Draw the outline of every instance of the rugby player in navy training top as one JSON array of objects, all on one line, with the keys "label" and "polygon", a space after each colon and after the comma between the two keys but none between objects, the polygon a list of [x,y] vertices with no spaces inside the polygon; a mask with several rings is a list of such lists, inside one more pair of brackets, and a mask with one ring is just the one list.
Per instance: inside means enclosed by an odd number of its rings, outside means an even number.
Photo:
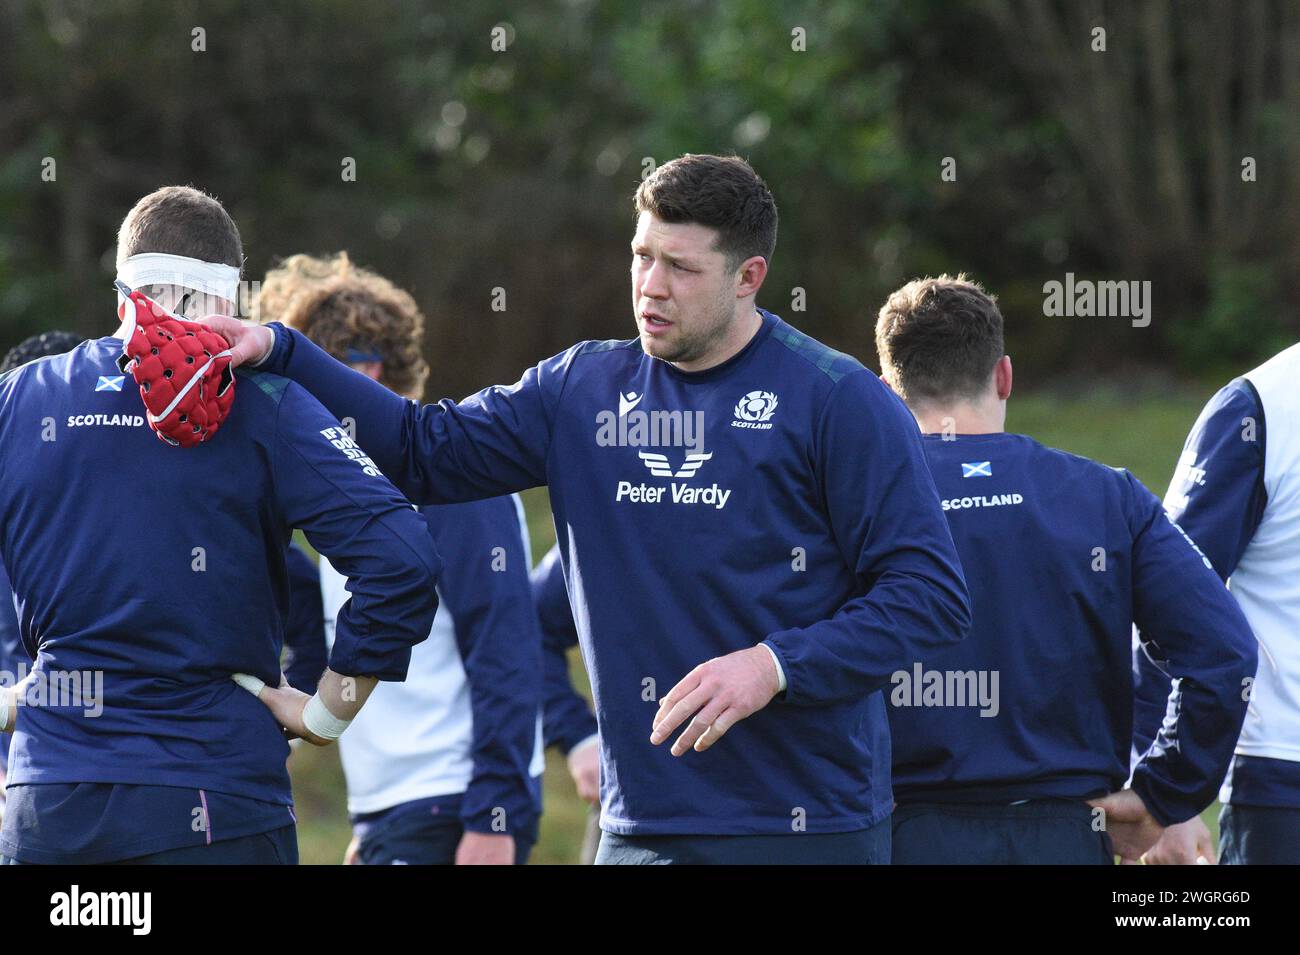
[{"label": "rugby player in navy training top", "polygon": [[233,344],[237,361],[258,363],[307,387],[337,415],[356,420],[358,441],[414,503],[449,503],[549,485],[570,599],[592,683],[602,751],[602,862],[887,862],[891,805],[884,695],[890,674],[963,637],[970,610],[955,550],[927,468],[917,427],[906,408],[871,372],[754,305],[776,243],[777,211],[769,190],[749,166],[735,157],[688,155],[661,166],[638,189],[630,275],[639,340],[583,342],[535,366],[514,386],[489,388],[461,402],[419,406],[348,369],[291,329],[209,319]]},{"label": "rugby player in navy training top", "polygon": [[[12,581],[23,644],[37,662],[20,701],[13,687],[0,696],[0,728],[17,721],[0,849],[7,863],[209,863],[296,862],[297,849],[283,728],[320,745],[339,734],[379,680],[403,680],[412,645],[425,638],[436,607],[437,554],[419,515],[364,456],[337,440],[339,424],[300,386],[268,373],[241,373],[231,414],[211,440],[187,449],[161,442],[147,424],[141,395],[117,364],[124,341],[106,336],[0,377],[0,555]],[[141,199],[122,223],[118,249],[118,279],[180,314],[233,310],[243,253],[237,228],[218,201],[188,187],[167,187]],[[288,601],[284,550],[296,526],[352,580],[352,600],[341,610],[331,662],[316,697],[280,685],[280,639]],[[231,680],[268,683],[260,702]]]},{"label": "rugby player in navy training top", "polygon": [[[1219,794],[1223,807],[1220,818],[1220,864],[1300,864],[1300,385],[1300,345],[1293,345],[1225,386],[1208,401],[1189,434],[1165,498],[1165,507],[1196,542],[1241,607],[1260,644],[1260,666],[1249,689],[1248,715],[1236,744],[1230,772]],[[1162,663],[1139,653],[1139,731],[1149,740],[1164,718],[1168,678]],[[1198,820],[1165,834],[1151,854],[1156,862],[1189,863],[1204,853],[1210,833]]]},{"label": "rugby player in navy training top", "polygon": [[[1127,471],[1113,469],[1003,430],[1013,371],[1004,350],[1002,316],[994,300],[972,281],[945,276],[911,282],[891,295],[879,313],[875,335],[884,379],[908,402],[925,435],[925,449],[969,584],[974,621],[968,640],[898,673],[889,692],[896,794],[894,863],[1111,863],[1113,849],[1126,861],[1137,861],[1168,825],[1189,819],[1211,804],[1245,714],[1243,687],[1256,668],[1255,640],[1236,603],[1183,532],[1167,518],[1158,500]],[[1166,720],[1125,783],[1134,731],[1134,687],[1129,646],[1133,623],[1166,665]]]},{"label": "rugby player in navy training top", "polygon": [[[12,685],[25,676],[31,661],[23,647],[7,574],[0,562],[0,673],[6,685]],[[11,348],[0,362],[0,376],[36,359],[64,353],[82,342],[82,338],[70,332],[56,330],[33,335]],[[11,733],[0,733],[0,812],[4,805],[3,790]]]},{"label": "rugby player in navy training top", "polygon": [[[339,744],[354,835],[344,861],[366,864],[524,864],[536,839],[541,806],[541,643],[529,580],[530,558],[522,505],[516,496],[420,509],[445,568],[438,585],[440,605],[428,639],[413,649],[406,681],[379,687]],[[342,254],[326,257],[293,255],[267,274],[259,294],[260,317],[297,329],[336,358],[409,399],[422,395],[429,368],[422,355],[424,316],[410,294]],[[309,565],[310,574],[291,576],[291,603],[300,607],[314,600],[315,610],[286,632],[286,679],[301,689],[314,688],[325,666],[326,650],[335,637],[334,616],[347,596],[345,578],[323,557],[318,570],[295,546],[292,561]]]}]

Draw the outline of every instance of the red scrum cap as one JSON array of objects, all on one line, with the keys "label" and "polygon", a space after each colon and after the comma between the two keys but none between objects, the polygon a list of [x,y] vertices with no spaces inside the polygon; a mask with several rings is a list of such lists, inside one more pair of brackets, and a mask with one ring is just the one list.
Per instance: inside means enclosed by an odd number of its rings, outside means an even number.
[{"label": "red scrum cap", "polygon": [[180,318],[167,311],[140,291],[133,291],[121,281],[115,283],[122,300],[117,313],[126,327],[123,354],[118,360],[119,369],[133,376],[146,407],[148,423],[161,440],[175,446],[190,447],[210,439],[225,420],[233,404],[235,385],[228,342],[206,326]]}]

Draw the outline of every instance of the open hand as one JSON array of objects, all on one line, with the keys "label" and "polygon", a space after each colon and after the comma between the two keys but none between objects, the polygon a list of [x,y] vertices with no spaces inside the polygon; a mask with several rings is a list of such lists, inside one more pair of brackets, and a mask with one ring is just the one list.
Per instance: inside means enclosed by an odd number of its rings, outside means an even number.
[{"label": "open hand", "polygon": [[780,689],[776,666],[769,651],[764,646],[757,646],[711,659],[693,669],[663,698],[652,724],[651,744],[658,745],[666,739],[688,718],[694,716],[686,729],[672,745],[672,756],[680,756],[692,748],[701,753],[716,742],[736,723],[766,706]]}]

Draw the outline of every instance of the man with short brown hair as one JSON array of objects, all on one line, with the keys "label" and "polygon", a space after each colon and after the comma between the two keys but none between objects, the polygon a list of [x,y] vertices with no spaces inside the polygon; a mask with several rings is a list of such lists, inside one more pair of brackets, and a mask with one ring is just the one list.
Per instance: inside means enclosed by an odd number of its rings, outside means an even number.
[{"label": "man with short brown hair", "polygon": [[[235,401],[218,433],[190,449],[160,442],[148,426],[140,391],[119,363],[129,322],[115,336],[89,341],[62,355],[37,360],[0,377],[0,560],[10,575],[24,647],[35,662],[28,684],[0,689],[0,730],[15,727],[0,850],[6,863],[294,863],[298,856],[283,728],[320,745],[338,736],[380,680],[404,679],[411,646],[425,637],[436,606],[437,556],[419,516],[304,388],[264,372],[240,373]],[[188,187],[168,187],[142,199],[126,218],[120,236],[118,280],[130,293],[146,287],[170,308],[234,311],[241,260],[238,232],[218,201]],[[352,600],[341,610],[329,668],[314,697],[281,685],[279,658],[287,596],[284,550],[296,526],[351,579]],[[264,683],[258,702],[246,691]]]},{"label": "man with short brown hair", "polygon": [[891,804],[883,685],[900,665],[961,638],[970,612],[952,543],[930,480],[915,423],[897,398],[863,367],[756,306],[776,237],[777,206],[762,178],[737,157],[686,155],[657,169],[638,189],[630,275],[638,340],[584,342],[532,368],[514,386],[488,388],[462,402],[420,406],[343,367],[296,331],[212,320],[233,343],[236,360],[258,361],[303,383],[340,416],[356,420],[358,439],[414,502],[446,504],[549,485],[570,601],[593,688],[602,750],[602,839],[598,862],[887,862]]},{"label": "man with short brown hair", "polygon": [[[878,315],[876,334],[884,378],[911,407],[926,402],[947,402],[957,398],[979,401],[987,390],[988,378],[1004,355],[1003,320],[995,301],[962,274],[955,279],[944,275],[911,281],[890,295]],[[1010,361],[1006,363],[1009,390]]]},{"label": "man with short brown hair", "polygon": [[181,317],[236,313],[238,276],[243,267],[242,241],[234,221],[218,200],[190,186],[167,186],[145,196],[128,212],[119,229],[115,264],[120,274],[126,271],[129,287],[142,289],[161,306]]},{"label": "man with short brown hair", "polygon": [[[912,281],[891,295],[879,312],[875,335],[884,379],[908,403],[924,434],[925,451],[970,587],[975,624],[965,642],[896,672],[890,694],[895,790],[894,863],[1110,864],[1113,851],[1134,862],[1154,843],[1162,827],[1189,819],[1211,803],[1245,712],[1241,682],[1255,672],[1254,640],[1237,606],[1185,535],[1167,519],[1157,499],[1131,475],[1042,445],[1028,437],[1003,431],[1012,382],[1011,360],[1004,352],[1002,316],[994,299],[964,274]],[[1127,789],[1135,702],[1129,637],[1136,622],[1149,653],[1163,661],[1169,712],[1154,744],[1142,751]]]}]

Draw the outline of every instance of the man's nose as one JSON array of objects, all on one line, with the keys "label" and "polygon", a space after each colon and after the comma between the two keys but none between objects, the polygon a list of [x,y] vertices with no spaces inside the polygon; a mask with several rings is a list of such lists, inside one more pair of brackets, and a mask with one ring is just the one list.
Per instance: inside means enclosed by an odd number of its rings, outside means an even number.
[{"label": "man's nose", "polygon": [[661,263],[653,263],[642,275],[640,289],[642,295],[656,299],[666,298],[668,294],[665,269]]}]

